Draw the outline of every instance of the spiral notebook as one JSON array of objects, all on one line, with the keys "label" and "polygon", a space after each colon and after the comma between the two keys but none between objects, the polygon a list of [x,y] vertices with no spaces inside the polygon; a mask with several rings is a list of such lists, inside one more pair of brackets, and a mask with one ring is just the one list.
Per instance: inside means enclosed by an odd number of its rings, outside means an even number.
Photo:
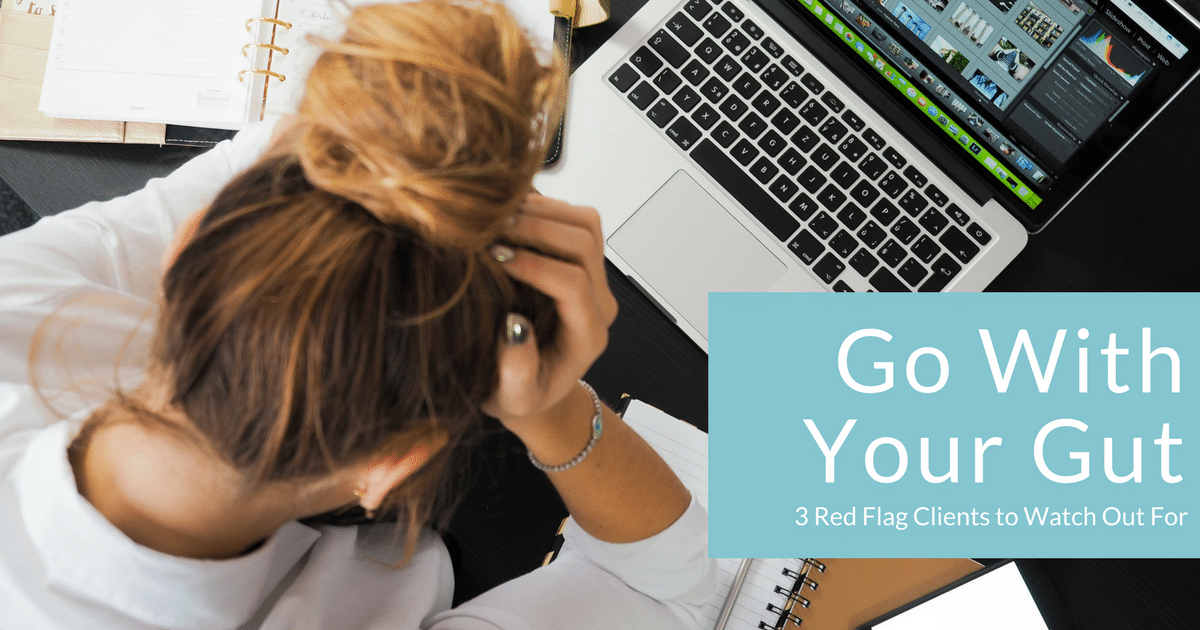
[{"label": "spiral notebook", "polygon": [[[736,559],[717,559],[718,589],[705,607],[703,630],[850,630],[982,568],[979,563],[966,559]],[[704,432],[645,403],[631,400],[622,418],[660,454],[707,510],[708,504],[708,436]]]},{"label": "spiral notebook", "polygon": [[[57,118],[169,123],[234,130],[268,115],[293,113],[303,92],[305,78],[321,49],[307,40],[308,34],[337,38],[345,5],[368,4],[372,0],[353,0],[345,3],[326,0],[205,0],[201,2],[163,2],[159,0],[57,0],[55,26],[38,110]],[[532,36],[548,44],[553,41],[554,19],[543,0],[510,0],[506,3]]]}]

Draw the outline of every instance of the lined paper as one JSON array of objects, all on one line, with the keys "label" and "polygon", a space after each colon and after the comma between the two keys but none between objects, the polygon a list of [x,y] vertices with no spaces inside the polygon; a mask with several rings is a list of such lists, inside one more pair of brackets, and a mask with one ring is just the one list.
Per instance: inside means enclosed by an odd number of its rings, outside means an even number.
[{"label": "lined paper", "polygon": [[[700,503],[708,509],[708,435],[688,423],[678,420],[644,402],[633,400],[623,415],[623,419],[659,453],[686,486],[695,493]],[[785,608],[788,597],[774,592],[776,586],[790,587],[794,580],[783,575],[784,569],[800,572],[802,562],[798,559],[754,559],[724,630],[758,630],[760,621],[767,621],[772,626],[779,616],[766,610],[768,603]],[[703,630],[714,630],[739,568],[742,559],[718,558],[717,591],[705,607]]]}]

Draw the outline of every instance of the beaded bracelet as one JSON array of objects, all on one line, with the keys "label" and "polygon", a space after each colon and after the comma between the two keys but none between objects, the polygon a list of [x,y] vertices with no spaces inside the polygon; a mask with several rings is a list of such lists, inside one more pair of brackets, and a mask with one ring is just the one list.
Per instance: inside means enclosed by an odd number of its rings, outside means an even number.
[{"label": "beaded bracelet", "polygon": [[535,468],[548,473],[562,472],[580,464],[590,453],[603,433],[602,412],[601,403],[594,389],[581,379],[578,383],[583,386],[588,393],[593,403],[594,415],[591,422],[591,436],[589,441],[582,451],[571,460],[561,465],[549,466],[538,461],[531,450],[527,449],[528,458]]}]

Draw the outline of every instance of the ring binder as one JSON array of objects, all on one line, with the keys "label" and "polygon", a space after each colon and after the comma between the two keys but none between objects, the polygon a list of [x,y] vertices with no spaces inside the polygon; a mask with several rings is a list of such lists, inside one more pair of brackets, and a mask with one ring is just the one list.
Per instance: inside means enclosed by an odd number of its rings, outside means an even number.
[{"label": "ring binder", "polygon": [[247,20],[246,19],[245,26],[246,31],[250,32],[252,24],[261,23],[267,23],[276,25],[288,30],[292,29],[292,23],[273,18],[261,17],[255,17]]},{"label": "ring binder", "polygon": [[254,68],[239,70],[238,77],[238,81],[244,81],[247,74],[257,74],[266,75],[279,81],[282,82],[286,80],[286,76],[272,71]]},{"label": "ring binder", "polygon": [[242,53],[244,57],[248,56],[247,49],[256,48],[266,49],[277,52],[283,55],[286,55],[290,52],[288,48],[267,43],[255,42],[245,44],[242,48]]}]

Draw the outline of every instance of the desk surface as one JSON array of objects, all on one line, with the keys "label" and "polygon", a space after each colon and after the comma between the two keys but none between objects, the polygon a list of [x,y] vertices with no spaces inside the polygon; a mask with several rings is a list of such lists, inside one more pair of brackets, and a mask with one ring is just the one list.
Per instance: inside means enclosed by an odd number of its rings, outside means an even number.
[{"label": "desk surface", "polygon": [[[1200,83],[1194,83],[1109,166],[1107,170],[1044,231],[1032,237],[1025,251],[988,288],[994,291],[1172,291],[1200,289],[1195,271],[1200,265],[1200,179],[1195,158],[1181,159],[1200,142],[1200,126],[1194,119],[1200,108]],[[622,308],[612,332],[610,346],[587,377],[609,401],[627,393],[707,428],[707,356],[662,315],[610,266],[610,280]],[[1046,566],[1079,628],[1193,628],[1200,617],[1200,561],[1051,560]],[[148,178],[168,173],[196,152],[175,148],[39,143],[0,142],[0,175],[37,213],[52,214],[96,198],[111,198],[138,189]],[[613,21],[576,34],[577,55],[585,56],[598,47],[643,3],[638,0],[613,0]],[[481,550],[467,547],[466,554]]]}]

